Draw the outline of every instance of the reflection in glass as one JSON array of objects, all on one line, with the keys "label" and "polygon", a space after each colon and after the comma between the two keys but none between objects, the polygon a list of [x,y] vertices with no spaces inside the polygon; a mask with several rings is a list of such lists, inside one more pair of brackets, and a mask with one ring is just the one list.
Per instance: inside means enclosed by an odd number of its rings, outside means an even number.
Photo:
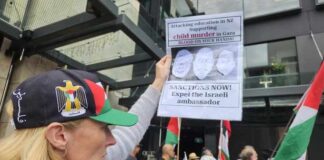
[{"label": "reflection in glass", "polygon": [[297,53],[296,49],[295,40],[284,40],[286,41],[281,41],[248,46],[245,47],[244,60],[245,84],[245,88],[265,88],[279,86],[284,86],[295,85],[299,84],[299,74],[297,58]]},{"label": "reflection in glass", "polygon": [[192,0],[194,7],[198,9],[196,10],[200,13],[203,12],[206,14],[222,13],[227,12],[241,11],[242,9],[242,0]]},{"label": "reflection in glass", "polygon": [[317,2],[317,4],[324,4],[324,0],[316,0]]},{"label": "reflection in glass", "polygon": [[[243,6],[242,2],[244,2],[244,10],[245,18],[252,18],[267,15],[285,11],[287,11],[300,8],[299,0],[243,0],[245,1],[239,0],[191,0],[193,7],[197,9],[198,13],[212,14],[217,13],[221,13],[237,11],[241,11],[243,10]],[[318,0],[320,1],[324,1],[324,0]]]},{"label": "reflection in glass", "polygon": [[245,0],[244,3],[245,14],[245,18],[251,18],[275,13],[289,10],[294,9],[300,8],[299,0]]}]

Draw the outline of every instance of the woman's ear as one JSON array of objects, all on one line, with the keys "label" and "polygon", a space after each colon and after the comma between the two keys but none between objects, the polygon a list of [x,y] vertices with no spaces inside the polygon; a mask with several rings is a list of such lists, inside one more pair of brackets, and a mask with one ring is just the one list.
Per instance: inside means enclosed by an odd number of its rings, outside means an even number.
[{"label": "woman's ear", "polygon": [[55,122],[49,124],[46,128],[45,136],[48,141],[53,147],[54,148],[60,150],[65,150],[68,140],[69,137],[68,134],[65,129],[63,125],[59,123]]}]

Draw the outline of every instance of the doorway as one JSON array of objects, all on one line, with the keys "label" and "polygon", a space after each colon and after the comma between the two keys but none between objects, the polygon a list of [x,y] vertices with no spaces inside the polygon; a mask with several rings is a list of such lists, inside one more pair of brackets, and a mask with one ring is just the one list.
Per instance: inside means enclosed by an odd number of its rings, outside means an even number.
[{"label": "doorway", "polygon": [[204,146],[205,142],[204,133],[204,127],[190,127],[186,128],[182,128],[181,130],[180,143],[180,154],[177,155],[180,155],[180,159],[183,159],[184,155],[184,152],[186,152],[187,156],[192,152],[194,152],[199,156],[201,155],[201,151]]}]

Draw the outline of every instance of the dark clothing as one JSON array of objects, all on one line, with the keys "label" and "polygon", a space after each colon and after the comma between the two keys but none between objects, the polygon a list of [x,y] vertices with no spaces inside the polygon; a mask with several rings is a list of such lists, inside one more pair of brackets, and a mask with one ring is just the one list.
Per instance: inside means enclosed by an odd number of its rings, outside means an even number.
[{"label": "dark clothing", "polygon": [[137,158],[130,155],[125,159],[128,160],[137,160]]}]

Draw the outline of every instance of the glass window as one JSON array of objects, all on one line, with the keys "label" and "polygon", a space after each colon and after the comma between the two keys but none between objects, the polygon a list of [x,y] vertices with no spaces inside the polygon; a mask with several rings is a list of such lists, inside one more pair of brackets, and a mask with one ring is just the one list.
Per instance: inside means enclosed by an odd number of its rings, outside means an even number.
[{"label": "glass window", "polygon": [[[120,15],[121,13],[127,15],[128,18],[143,31],[156,43],[161,47],[164,48],[165,43],[164,41],[157,32],[147,20],[145,17],[143,17],[144,13],[140,14],[140,7],[142,6],[139,2],[135,1],[131,3],[119,1],[114,3],[117,5]],[[145,15],[145,16],[150,17],[150,15]]]},{"label": "glass window", "polygon": [[100,70],[99,73],[108,77],[111,78],[117,82],[129,81],[130,80],[138,78],[145,78],[151,76],[153,76],[155,72],[155,61],[147,61],[149,62],[145,62],[134,64],[124,65],[124,66],[107,69]]},{"label": "glass window", "polygon": [[[237,11],[241,11],[243,10],[243,6],[242,2],[244,2],[244,8],[245,18],[252,18],[267,15],[290,10],[299,9],[300,5],[299,0],[243,0],[191,0],[193,4],[194,8],[196,8],[199,14],[200,13],[211,14],[216,13],[220,13]],[[318,0],[320,1],[324,1],[324,0]]]},{"label": "glass window", "polygon": [[324,0],[316,0],[316,4],[319,5],[320,5],[324,4]]},{"label": "glass window", "polygon": [[291,10],[300,8],[299,0],[245,0],[244,2],[245,18],[250,18],[257,17],[265,15],[267,15],[279,12]]},{"label": "glass window", "polygon": [[33,30],[37,28],[45,26],[49,24],[54,23],[85,12],[86,11],[86,7],[87,1],[85,0],[68,0],[70,1],[62,0],[57,0],[53,1],[49,0],[44,0],[42,1],[31,1],[31,3],[28,9],[27,15],[24,16],[28,19],[26,19],[26,23],[23,27],[27,30],[28,29]]},{"label": "glass window", "polygon": [[23,18],[24,18],[28,1],[18,1],[4,0],[0,0],[0,19],[1,19],[16,27],[21,29],[24,22],[23,23]]},{"label": "glass window", "polygon": [[284,86],[295,85],[299,84],[299,72],[298,67],[297,54],[295,40],[285,40],[283,41],[273,42],[254,45],[246,46],[244,50],[244,58],[245,88],[264,88],[280,86]]},{"label": "glass window", "polygon": [[84,12],[86,8],[87,0],[68,0],[70,1],[63,0],[59,0],[51,1],[53,0],[31,1],[27,1],[0,0],[0,18],[17,27],[26,30],[33,30],[37,28],[42,27],[49,24],[60,21]]},{"label": "glass window", "polygon": [[174,4],[176,9],[176,15],[180,17],[183,16],[187,16],[192,14],[192,13],[186,1],[184,0],[177,0],[173,2],[175,3]]},{"label": "glass window", "polygon": [[197,10],[200,13],[204,12],[206,14],[222,13],[226,12],[241,11],[242,9],[242,0],[192,0],[192,2],[194,6]]},{"label": "glass window", "polygon": [[134,55],[134,53],[146,53],[138,46],[136,46],[136,42],[129,37],[122,31],[115,31],[117,32],[109,33],[105,34],[84,40],[69,44],[55,49],[58,51],[73,59],[86,65],[89,65],[107,61],[113,60],[130,56]]}]

